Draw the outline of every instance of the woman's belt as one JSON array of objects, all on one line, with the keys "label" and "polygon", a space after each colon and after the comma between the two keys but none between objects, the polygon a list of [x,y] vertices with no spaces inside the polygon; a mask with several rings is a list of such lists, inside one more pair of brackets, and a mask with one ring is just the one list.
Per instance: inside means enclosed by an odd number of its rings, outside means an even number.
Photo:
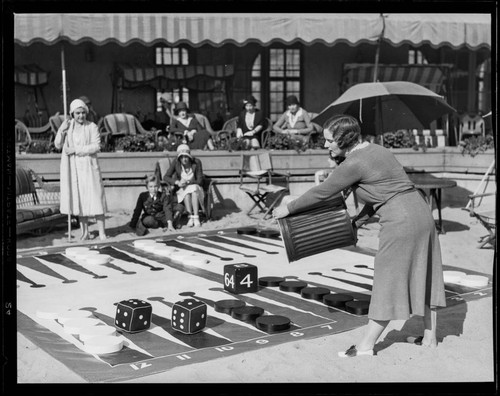
[{"label": "woman's belt", "polygon": [[394,198],[403,195],[413,192],[417,191],[418,190],[414,187],[410,188],[410,189],[398,192],[392,196],[380,205],[376,210],[377,211],[383,206],[393,199]]}]

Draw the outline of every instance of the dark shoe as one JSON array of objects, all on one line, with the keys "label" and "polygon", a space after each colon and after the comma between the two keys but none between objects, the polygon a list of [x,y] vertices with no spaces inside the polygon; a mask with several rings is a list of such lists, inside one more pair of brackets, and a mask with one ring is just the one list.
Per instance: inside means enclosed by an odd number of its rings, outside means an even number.
[{"label": "dark shoe", "polygon": [[180,228],[178,223],[182,215],[182,212],[178,211],[175,211],[173,218],[173,225],[175,229],[176,229]]},{"label": "dark shoe", "polygon": [[420,346],[422,345],[423,337],[421,336],[417,337],[407,337],[406,341],[409,343]]},{"label": "dark shoe", "polygon": [[355,345],[352,345],[347,351],[343,352],[339,352],[338,355],[340,357],[354,357],[364,355],[370,355],[370,356],[374,355],[373,349],[365,351],[361,351],[363,352],[357,350]]},{"label": "dark shoe", "polygon": [[148,233],[148,229],[144,226],[141,220],[139,220],[136,227],[136,235],[139,236],[143,236],[147,234]]}]

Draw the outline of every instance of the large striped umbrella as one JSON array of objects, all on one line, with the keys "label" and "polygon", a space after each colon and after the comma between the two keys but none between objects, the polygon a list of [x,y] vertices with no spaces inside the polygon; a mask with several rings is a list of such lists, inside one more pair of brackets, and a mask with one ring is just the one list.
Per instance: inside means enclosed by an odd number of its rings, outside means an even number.
[{"label": "large striped umbrella", "polygon": [[336,100],[315,117],[312,121],[322,125],[331,117],[338,114],[348,114],[358,119],[362,127],[363,132],[374,135],[401,129],[424,129],[429,128],[431,122],[446,114],[456,112],[454,108],[447,104],[443,97],[420,85],[403,81],[393,81],[389,82],[383,82],[363,83],[352,86]]}]

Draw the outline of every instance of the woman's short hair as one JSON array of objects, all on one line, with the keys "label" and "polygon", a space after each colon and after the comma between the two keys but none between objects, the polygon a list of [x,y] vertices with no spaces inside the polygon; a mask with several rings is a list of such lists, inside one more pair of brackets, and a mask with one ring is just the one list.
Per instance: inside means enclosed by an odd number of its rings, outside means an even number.
[{"label": "woman's short hair", "polygon": [[146,178],[146,185],[147,187],[150,182],[156,183],[154,184],[158,185],[160,184],[157,176],[153,174],[152,175],[148,175]]},{"label": "woman's short hair", "polygon": [[354,117],[347,115],[336,115],[328,119],[324,124],[324,129],[328,129],[332,134],[332,138],[337,144],[340,149],[344,149],[349,147],[353,145],[358,142],[361,136],[361,129],[358,122]]}]

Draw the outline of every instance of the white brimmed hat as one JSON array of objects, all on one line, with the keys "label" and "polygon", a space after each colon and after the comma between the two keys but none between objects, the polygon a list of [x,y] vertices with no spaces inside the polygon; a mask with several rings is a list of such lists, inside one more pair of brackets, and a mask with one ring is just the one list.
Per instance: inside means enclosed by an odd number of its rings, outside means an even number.
[{"label": "white brimmed hat", "polygon": [[188,145],[186,144],[182,144],[178,146],[177,151],[177,157],[179,158],[184,155],[185,156],[187,156],[192,159],[192,157],[190,153],[190,149]]},{"label": "white brimmed hat", "polygon": [[71,115],[77,108],[83,108],[86,112],[88,115],[89,110],[87,105],[80,99],[76,99],[72,101],[70,105],[70,109],[69,111]]}]

